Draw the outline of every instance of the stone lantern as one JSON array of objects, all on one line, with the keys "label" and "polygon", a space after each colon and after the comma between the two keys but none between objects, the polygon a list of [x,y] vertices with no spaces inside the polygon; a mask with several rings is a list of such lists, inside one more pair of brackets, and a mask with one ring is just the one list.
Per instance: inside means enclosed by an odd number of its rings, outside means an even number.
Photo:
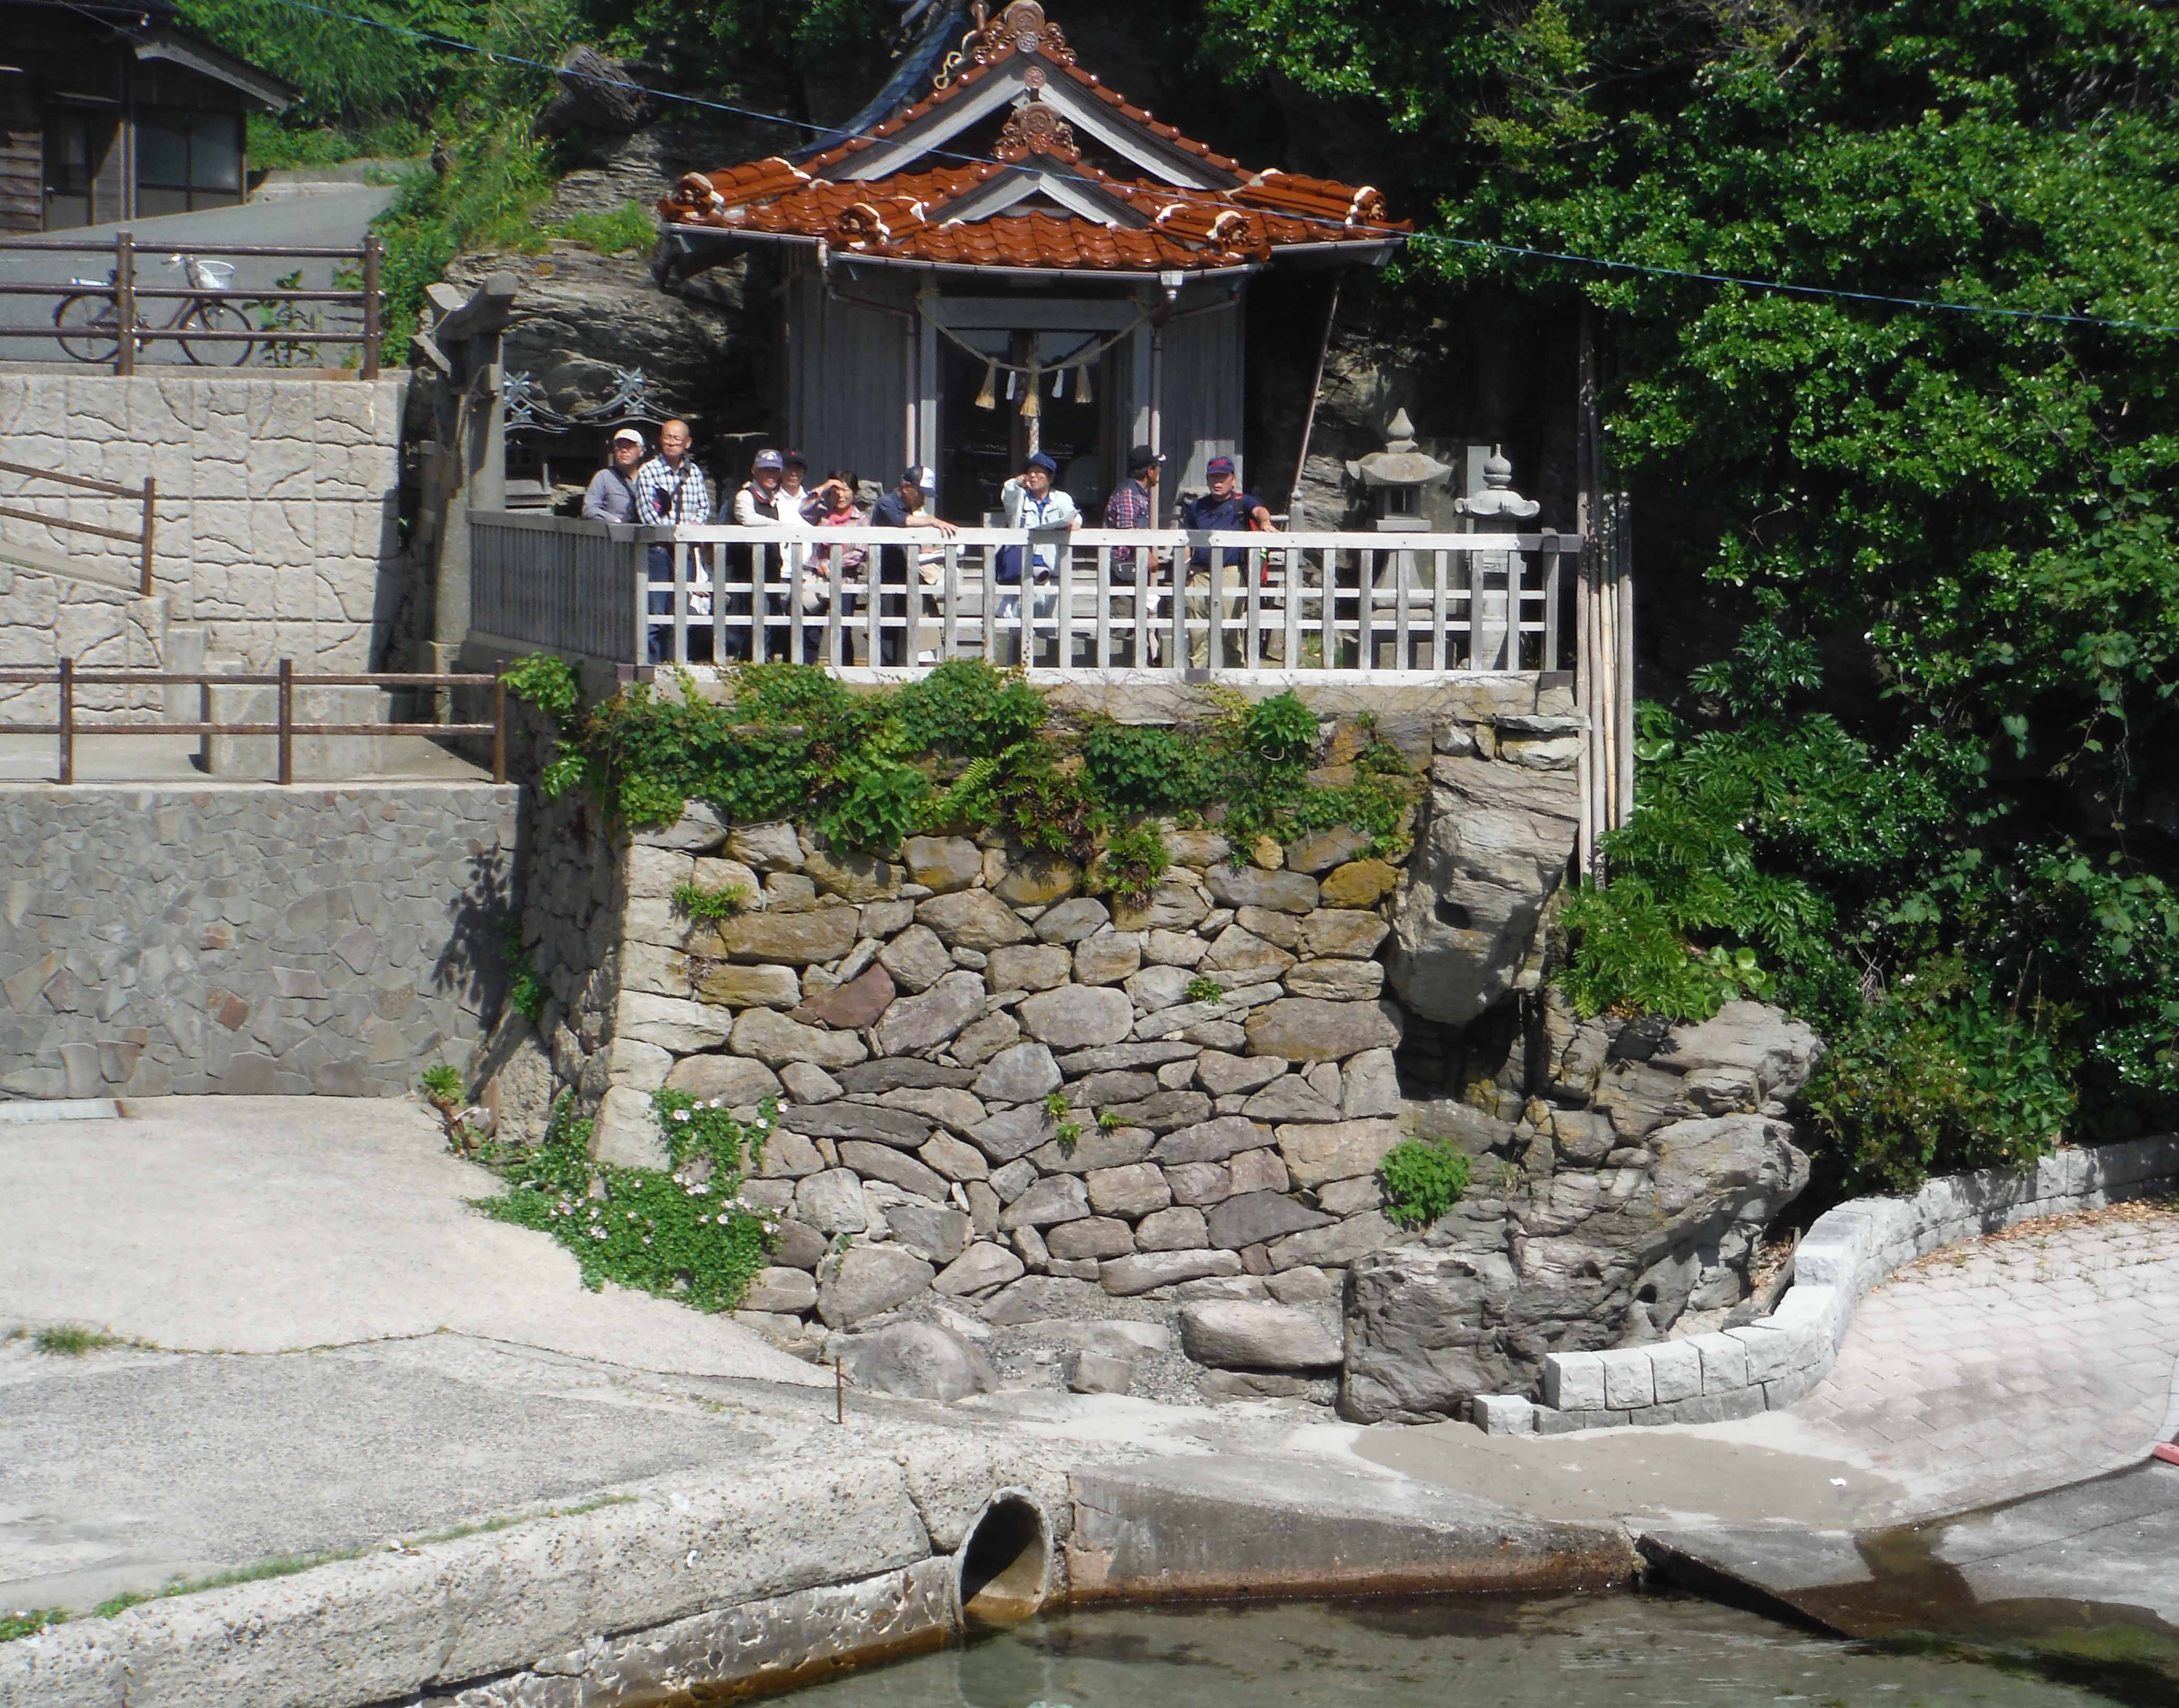
[{"label": "stone lantern", "polygon": [[1455,470],[1419,451],[1408,414],[1402,408],[1388,425],[1391,436],[1384,449],[1345,463],[1350,477],[1364,487],[1375,513],[1375,526],[1380,531],[1424,531],[1428,526],[1423,513],[1424,489],[1447,479]]},{"label": "stone lantern", "polygon": [[[1502,552],[1474,553],[1475,575],[1470,584],[1476,591],[1471,618],[1471,645],[1476,668],[1513,670],[1519,668],[1518,634],[1509,634],[1509,625],[1518,621],[1518,612],[1509,612],[1508,588],[1518,554]],[[1456,501],[1454,508],[1470,531],[1517,532],[1518,524],[1535,518],[1541,509],[1539,501],[1525,498],[1512,488],[1512,465],[1495,445],[1482,465],[1485,489]]]}]

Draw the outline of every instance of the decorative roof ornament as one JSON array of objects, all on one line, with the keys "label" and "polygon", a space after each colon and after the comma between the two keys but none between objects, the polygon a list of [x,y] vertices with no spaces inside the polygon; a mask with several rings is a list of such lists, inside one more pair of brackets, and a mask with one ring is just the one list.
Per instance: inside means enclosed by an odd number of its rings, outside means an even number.
[{"label": "decorative roof ornament", "polygon": [[1502,454],[1501,447],[1495,445],[1483,465],[1485,492],[1457,500],[1453,507],[1457,513],[1479,519],[1501,518],[1527,519],[1535,517],[1540,511],[1540,501],[1525,498],[1512,489],[1512,464]]},{"label": "decorative roof ornament", "polygon": [[1365,486],[1423,486],[1446,479],[1453,473],[1453,469],[1420,452],[1408,415],[1403,408],[1397,412],[1388,428],[1389,437],[1384,449],[1345,464],[1350,476]]},{"label": "decorative roof ornament", "polygon": [[997,160],[1017,164],[1034,151],[1069,164],[1079,162],[1082,152],[1071,128],[1055,109],[1035,101],[1016,107],[1010,113],[991,150]]},{"label": "decorative roof ornament", "polygon": [[934,89],[945,90],[964,65],[991,66],[1015,53],[1044,56],[1062,65],[1073,65],[1076,58],[1060,26],[1047,20],[1037,0],[1014,0],[996,17],[965,34],[958,50],[948,54],[934,80]]}]

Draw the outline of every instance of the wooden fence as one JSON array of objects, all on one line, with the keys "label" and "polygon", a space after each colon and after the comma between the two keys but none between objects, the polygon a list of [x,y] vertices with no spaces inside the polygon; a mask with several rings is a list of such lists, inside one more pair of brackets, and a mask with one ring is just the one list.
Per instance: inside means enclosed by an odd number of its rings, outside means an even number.
[{"label": "wooden fence", "polygon": [[783,659],[823,664],[850,675],[908,676],[964,656],[1027,665],[1035,674],[1439,677],[1458,673],[1556,673],[1571,667],[1564,585],[1582,559],[1582,541],[1560,534],[1302,533],[958,530],[844,528],[800,532],[716,526],[636,527],[514,513],[471,513],[470,630],[480,641],[510,651],[545,650],[627,666]]}]

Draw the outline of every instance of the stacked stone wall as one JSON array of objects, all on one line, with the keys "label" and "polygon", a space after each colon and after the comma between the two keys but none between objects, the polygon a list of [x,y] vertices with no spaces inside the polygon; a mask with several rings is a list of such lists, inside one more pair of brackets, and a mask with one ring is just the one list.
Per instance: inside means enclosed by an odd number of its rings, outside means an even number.
[{"label": "stacked stone wall", "polygon": [[436,1060],[459,1064],[501,997],[498,931],[512,903],[519,794],[514,786],[414,783],[316,788],[210,783],[182,787],[22,785],[0,788],[0,1095],[41,1098],[206,1093],[401,1095]]}]

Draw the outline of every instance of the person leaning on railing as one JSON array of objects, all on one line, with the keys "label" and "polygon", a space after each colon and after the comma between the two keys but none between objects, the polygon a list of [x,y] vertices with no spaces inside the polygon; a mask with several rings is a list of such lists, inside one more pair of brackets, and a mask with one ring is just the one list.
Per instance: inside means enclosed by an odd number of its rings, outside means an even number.
[{"label": "person leaning on railing", "polygon": [[[672,417],[661,426],[657,455],[641,465],[635,475],[636,521],[647,525],[702,524],[711,521],[711,496],[703,471],[688,456],[692,435],[685,420]],[[655,543],[648,552],[649,611],[653,617],[672,612],[672,546]],[[652,623],[647,654],[650,662],[660,662],[671,651],[670,631]],[[700,646],[709,657],[709,626],[700,631],[692,624],[689,634],[692,656]],[[689,552],[692,585],[701,572],[703,548],[693,546]],[[708,579],[701,596],[692,590],[689,605],[693,616],[700,601],[709,615]],[[738,643],[745,656],[747,641],[743,638]],[[729,635],[730,651],[737,639]]]},{"label": "person leaning on railing", "polygon": [[[1179,525],[1186,530],[1276,532],[1268,508],[1258,498],[1239,489],[1234,459],[1222,455],[1211,458],[1205,467],[1209,492],[1189,499],[1183,507]],[[1188,612],[1191,618],[1205,621],[1206,640],[1202,644],[1191,641],[1191,662],[1202,665],[1207,657],[1207,625],[1210,617],[1208,579],[1211,555],[1208,547],[1197,547],[1189,553]],[[1228,547],[1222,555],[1224,567],[1245,566],[1249,554],[1244,549]],[[1271,656],[1273,649],[1266,637],[1265,656]],[[1269,584],[1268,568],[1262,579]]]},{"label": "person leaning on railing", "polygon": [[642,434],[633,427],[624,427],[615,432],[609,445],[609,461],[593,477],[585,494],[580,514],[586,519],[626,524],[635,520],[637,509],[636,471],[644,460],[645,447]]},{"label": "person leaning on railing", "polygon": [[[1082,526],[1083,516],[1073,497],[1055,486],[1059,466],[1051,457],[1039,450],[1029,453],[1022,473],[1007,481],[1000,492],[1010,529],[1045,530],[1063,528],[1073,533]],[[1018,585],[1025,567],[1035,583],[1049,584],[1057,574],[1057,550],[1050,545],[1040,544],[1027,549],[1028,564],[1023,563],[1024,547],[1002,547],[999,580],[1008,579],[1004,566],[1010,552],[1013,561],[1012,581]],[[1034,621],[1051,618],[1056,607],[1057,593],[1048,590],[1033,596],[1031,609]],[[998,611],[1002,619],[1018,613],[1018,595],[1002,596]],[[1019,632],[1016,633],[1016,662],[1024,656]]]},{"label": "person leaning on railing", "polygon": [[[1106,500],[1103,520],[1106,529],[1117,530],[1144,530],[1155,527],[1155,492],[1165,458],[1147,443],[1133,447],[1128,458],[1128,477],[1116,486]],[[1115,588],[1138,585],[1137,547],[1123,545],[1111,549],[1111,583]],[[1147,590],[1158,564],[1155,548],[1144,548],[1140,568],[1142,586]],[[1151,658],[1155,661],[1162,656],[1162,639],[1154,632],[1150,642]],[[1116,619],[1122,614],[1121,601],[1114,600]],[[1130,606],[1123,613],[1131,620],[1135,614]]]},{"label": "person leaning on railing", "polygon": [[[806,617],[823,618],[831,609],[833,550],[822,541],[822,530],[867,526],[867,518],[858,504],[859,481],[853,470],[834,470],[802,505],[803,516],[821,535],[804,571],[802,604]],[[842,622],[850,622],[859,607],[855,588],[863,582],[868,548],[858,544],[837,546]],[[804,630],[804,662],[818,662],[822,659],[825,635],[821,626]]]},{"label": "person leaning on railing", "polygon": [[[791,492],[787,482],[787,461],[778,450],[764,448],[753,459],[749,480],[737,491],[732,503],[732,523],[737,527],[793,533],[807,531],[802,507],[807,496],[800,492],[799,480]],[[728,547],[723,555],[732,582],[746,580],[753,586],[772,580],[772,571],[783,568],[783,557],[778,548],[738,545]],[[765,600],[768,616],[783,615],[787,595],[768,591]],[[739,601],[744,596],[735,593],[729,598]],[[769,625],[777,638],[777,625]],[[776,649],[767,646],[767,657]]]},{"label": "person leaning on railing", "polygon": [[[915,464],[906,470],[894,490],[876,502],[870,519],[871,527],[935,530],[943,538],[958,533],[956,526],[938,518],[930,507],[937,486],[935,471],[926,465]],[[880,662],[889,666],[900,663],[908,654],[907,590],[912,583],[906,546],[886,546],[881,548],[879,579],[883,588],[900,587],[901,593],[885,592],[881,595],[881,618],[899,616],[903,626],[881,630]]]}]

